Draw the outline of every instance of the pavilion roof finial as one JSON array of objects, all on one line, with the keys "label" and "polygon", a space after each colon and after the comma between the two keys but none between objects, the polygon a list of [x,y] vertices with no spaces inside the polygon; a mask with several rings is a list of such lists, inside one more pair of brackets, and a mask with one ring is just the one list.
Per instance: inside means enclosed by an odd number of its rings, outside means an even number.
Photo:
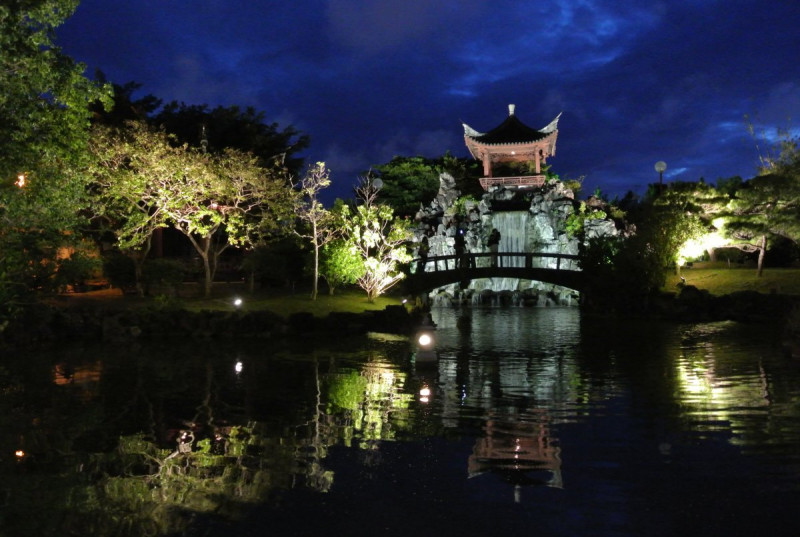
[{"label": "pavilion roof finial", "polygon": [[509,116],[514,115],[515,113],[515,104],[509,104],[508,107],[509,112]]}]

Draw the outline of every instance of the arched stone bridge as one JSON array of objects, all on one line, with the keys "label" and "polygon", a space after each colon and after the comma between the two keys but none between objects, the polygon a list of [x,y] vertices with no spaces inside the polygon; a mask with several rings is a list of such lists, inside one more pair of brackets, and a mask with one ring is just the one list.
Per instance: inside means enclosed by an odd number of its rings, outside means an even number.
[{"label": "arched stone bridge", "polygon": [[[465,284],[473,279],[499,277],[525,279],[551,283],[579,291],[583,288],[583,273],[578,269],[578,255],[547,253],[518,253],[505,252],[496,254],[488,253],[470,253],[459,256],[455,255],[428,257],[423,270],[421,259],[415,259],[412,263],[412,273],[408,275],[405,282],[406,290],[412,294],[426,292],[442,286],[454,283]],[[492,265],[491,259],[495,254],[497,258],[496,266]]]}]

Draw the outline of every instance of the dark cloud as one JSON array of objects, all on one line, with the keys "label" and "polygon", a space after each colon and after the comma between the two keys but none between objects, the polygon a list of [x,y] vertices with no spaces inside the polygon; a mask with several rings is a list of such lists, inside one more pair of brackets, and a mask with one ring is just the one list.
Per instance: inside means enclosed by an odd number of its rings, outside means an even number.
[{"label": "dark cloud", "polygon": [[59,41],[69,55],[105,72],[115,83],[142,82],[142,92],[194,104],[253,106],[284,127],[291,124],[312,137],[307,161],[325,160],[333,171],[336,195],[348,196],[358,174],[397,155],[439,156],[446,151],[465,157],[461,121],[485,132],[504,120],[509,102],[517,105],[517,116],[532,127],[542,127],[562,111],[557,154],[550,162],[562,177],[585,177],[585,191],[600,189],[615,194],[642,190],[658,177],[652,166],[658,159],[668,162],[666,180],[713,180],[734,175],[752,176],[758,162],[757,146],[746,130],[745,115],[757,131],[771,135],[800,114],[799,12],[794,1],[726,0],[620,0],[613,2],[594,0],[297,0],[290,2],[219,0],[117,0],[83,0],[76,13],[59,32]]}]

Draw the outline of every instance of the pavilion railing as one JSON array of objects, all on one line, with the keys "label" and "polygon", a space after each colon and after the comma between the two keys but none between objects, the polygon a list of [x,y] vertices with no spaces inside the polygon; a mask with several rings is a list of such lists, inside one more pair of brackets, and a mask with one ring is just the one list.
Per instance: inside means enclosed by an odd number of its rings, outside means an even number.
[{"label": "pavilion railing", "polygon": [[484,190],[488,190],[491,186],[518,187],[539,187],[543,186],[546,180],[546,176],[542,174],[538,175],[505,177],[484,177],[480,179],[480,183]]}]

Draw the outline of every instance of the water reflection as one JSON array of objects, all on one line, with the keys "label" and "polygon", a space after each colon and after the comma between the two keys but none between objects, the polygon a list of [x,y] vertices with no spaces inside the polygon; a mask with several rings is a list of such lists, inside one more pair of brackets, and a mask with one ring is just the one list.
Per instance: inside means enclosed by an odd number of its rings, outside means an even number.
[{"label": "water reflection", "polygon": [[533,409],[520,415],[489,416],[483,427],[484,436],[477,440],[472,454],[468,460],[468,471],[470,479],[488,471],[497,474],[514,486],[515,502],[520,503],[520,486],[542,484],[560,488],[564,486],[561,471],[560,449],[557,440],[551,435],[548,423],[550,419],[546,411]]},{"label": "water reflection", "polygon": [[[726,482],[724,501],[733,514],[746,505],[779,520],[785,513],[774,499],[800,491],[800,374],[796,363],[786,361],[767,333],[729,323],[682,326],[626,325],[583,320],[575,309],[501,309],[469,310],[470,323],[458,323],[465,311],[435,310],[437,361],[425,367],[415,367],[412,341],[391,336],[326,342],[303,341],[279,346],[246,345],[221,351],[208,345],[70,346],[48,351],[7,354],[0,366],[0,490],[2,534],[181,535],[220,520],[246,528],[261,516],[273,523],[292,516],[292,535],[324,529],[328,521],[307,516],[324,504],[340,506],[326,520],[352,512],[352,506],[380,503],[383,523],[396,518],[400,535],[419,528],[404,512],[428,513],[433,505],[454,513],[469,532],[483,523],[474,517],[507,504],[526,509],[499,517],[505,530],[522,530],[536,520],[556,534],[661,535],[688,530],[670,515],[679,498],[692,502],[683,511],[697,524],[713,508],[700,483]],[[633,516],[637,502],[645,502],[654,522]],[[302,500],[288,500],[301,490],[314,492]],[[736,483],[725,473],[736,467]]]}]

